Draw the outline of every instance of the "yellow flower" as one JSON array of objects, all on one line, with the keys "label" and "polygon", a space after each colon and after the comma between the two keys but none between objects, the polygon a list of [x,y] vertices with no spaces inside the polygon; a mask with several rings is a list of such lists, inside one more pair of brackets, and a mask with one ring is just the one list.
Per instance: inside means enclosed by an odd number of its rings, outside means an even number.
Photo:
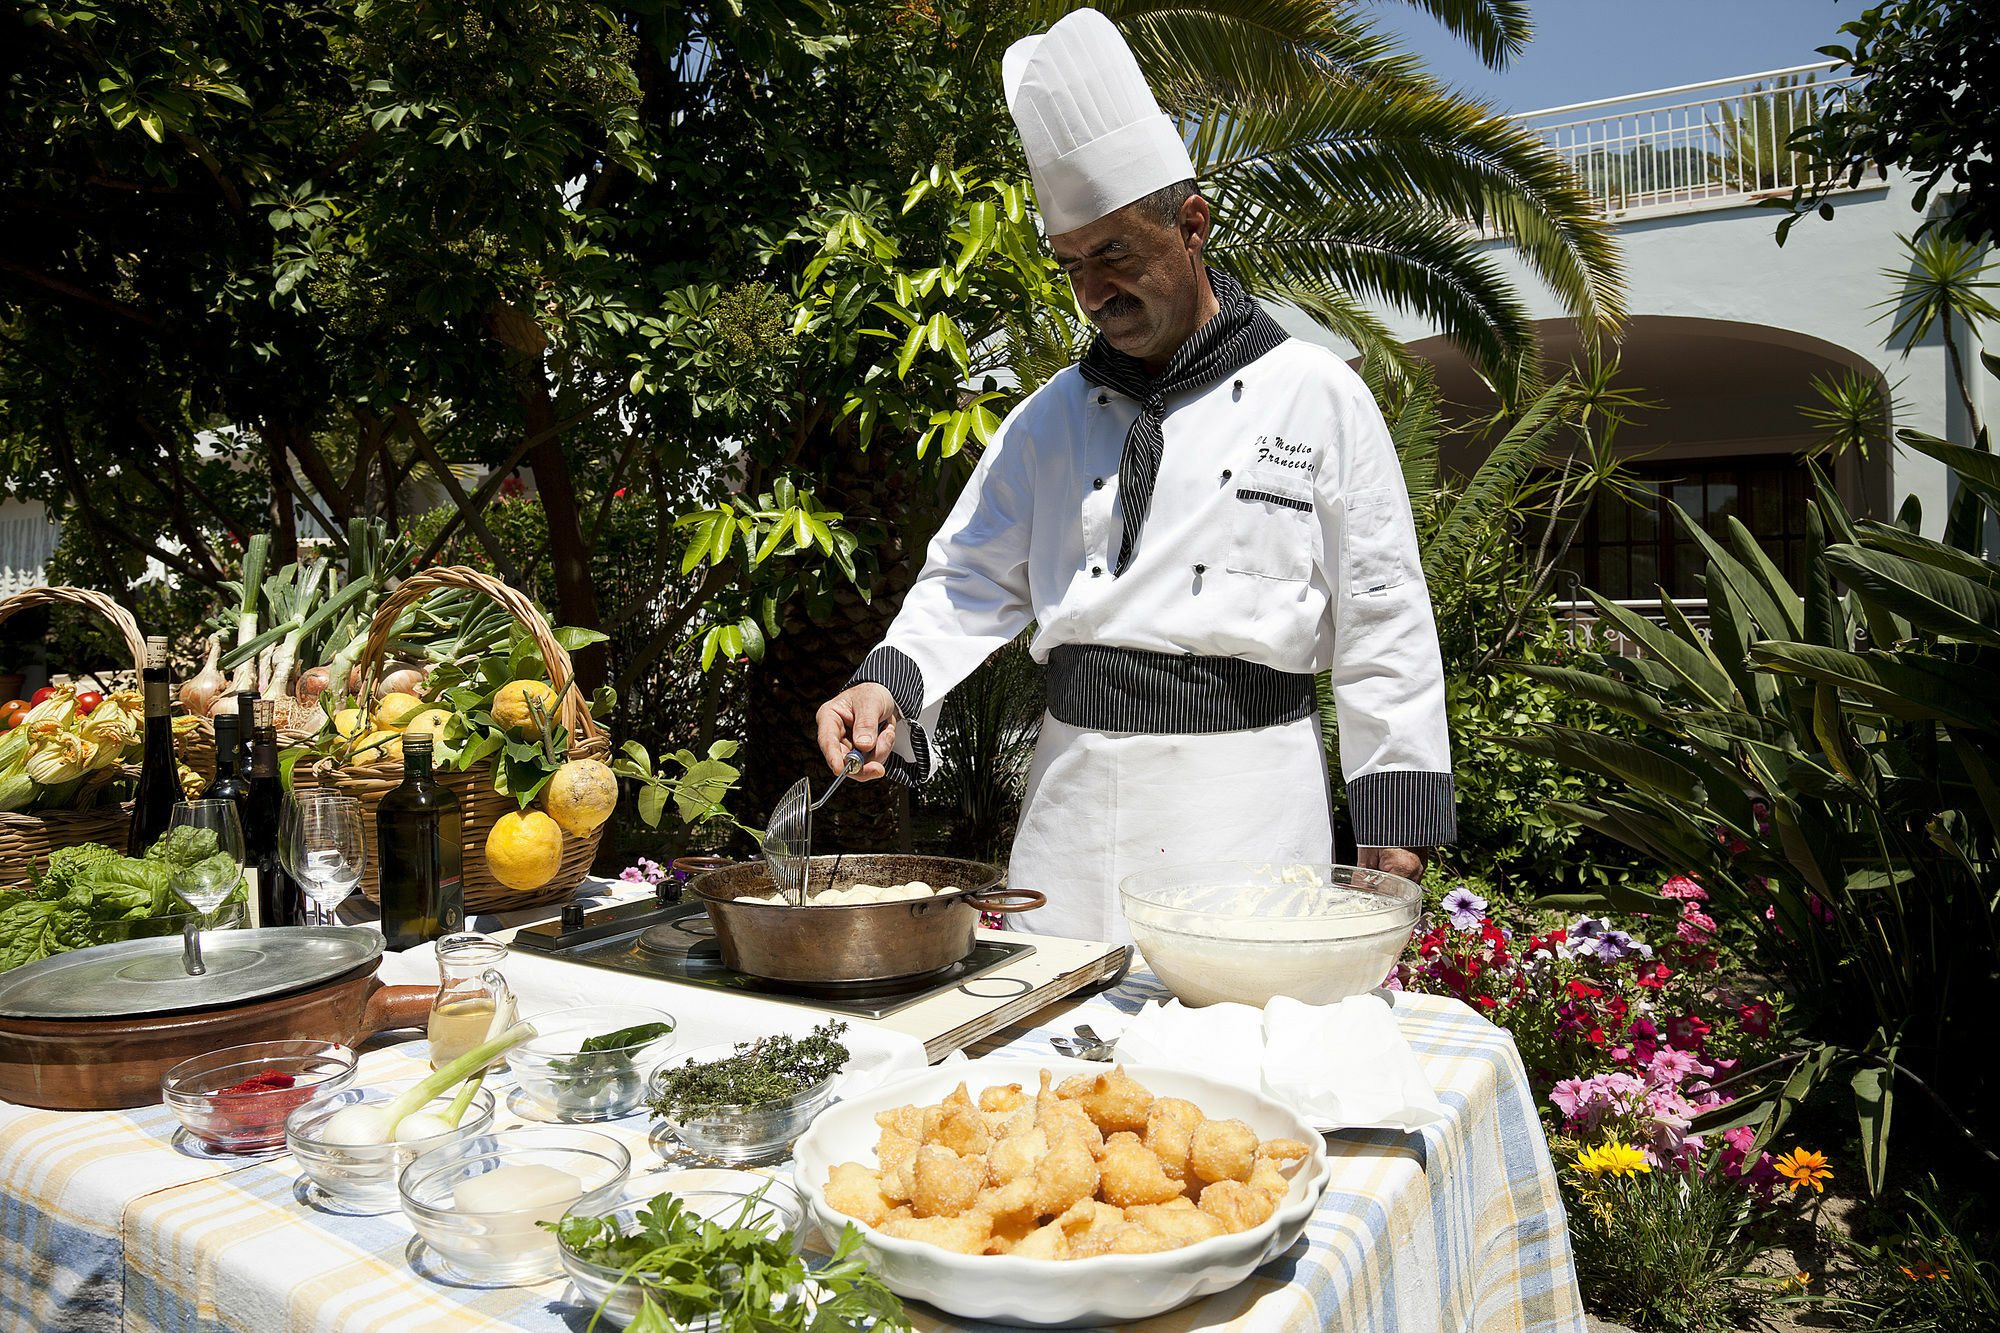
[{"label": "yellow flower", "polygon": [[1651,1171],[1651,1167],[1640,1148],[1620,1143],[1608,1143],[1579,1152],[1574,1163],[1577,1169],[1593,1177],[1609,1175],[1623,1177]]},{"label": "yellow flower", "polygon": [[1796,1149],[1777,1158],[1772,1165],[1779,1174],[1790,1181],[1793,1192],[1808,1186],[1817,1193],[1823,1192],[1824,1184],[1833,1174],[1823,1154],[1803,1149]]},{"label": "yellow flower", "polygon": [[1926,1261],[1919,1260],[1912,1266],[1902,1266],[1901,1271],[1909,1281],[1929,1280],[1927,1281],[1950,1280],[1950,1273],[1933,1265]]}]

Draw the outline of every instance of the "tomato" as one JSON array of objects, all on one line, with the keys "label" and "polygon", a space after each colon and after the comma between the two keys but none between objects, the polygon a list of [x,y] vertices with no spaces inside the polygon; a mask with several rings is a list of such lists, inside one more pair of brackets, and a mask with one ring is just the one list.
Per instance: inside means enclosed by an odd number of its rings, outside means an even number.
[{"label": "tomato", "polygon": [[88,716],[103,700],[104,696],[98,691],[85,691],[78,694],[75,699],[75,708],[78,716]]},{"label": "tomato", "polygon": [[44,686],[33,694],[29,701],[31,706],[40,704],[55,692],[55,686]]},{"label": "tomato", "polygon": [[32,706],[28,701],[17,699],[0,704],[0,730],[10,730],[17,726]]}]

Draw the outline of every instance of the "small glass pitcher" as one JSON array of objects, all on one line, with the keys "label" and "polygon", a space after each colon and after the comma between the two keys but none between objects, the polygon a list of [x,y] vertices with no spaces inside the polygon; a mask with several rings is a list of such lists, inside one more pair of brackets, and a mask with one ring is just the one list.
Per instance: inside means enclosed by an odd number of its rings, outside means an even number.
[{"label": "small glass pitcher", "polygon": [[440,985],[429,1014],[427,1029],[432,1069],[437,1069],[511,1027],[518,1020],[515,997],[497,966],[508,953],[504,944],[481,934],[468,932],[446,935],[438,940],[435,947],[440,973]]}]

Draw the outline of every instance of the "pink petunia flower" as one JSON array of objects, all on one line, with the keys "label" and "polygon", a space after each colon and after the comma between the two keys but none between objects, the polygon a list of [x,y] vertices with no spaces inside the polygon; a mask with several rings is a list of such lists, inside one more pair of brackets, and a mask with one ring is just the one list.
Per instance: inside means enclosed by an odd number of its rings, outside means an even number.
[{"label": "pink petunia flower", "polygon": [[1663,897],[1682,900],[1706,901],[1710,895],[1693,878],[1683,875],[1678,875],[1671,878],[1661,887],[1660,892]]}]

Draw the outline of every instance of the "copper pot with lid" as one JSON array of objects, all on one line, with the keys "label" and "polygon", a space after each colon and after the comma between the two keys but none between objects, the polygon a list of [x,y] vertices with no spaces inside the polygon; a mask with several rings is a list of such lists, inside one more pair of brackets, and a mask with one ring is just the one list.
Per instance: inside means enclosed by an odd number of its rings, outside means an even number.
[{"label": "copper pot with lid", "polygon": [[973,951],[980,913],[1030,911],[1047,901],[1038,891],[1005,889],[1003,870],[991,864],[945,857],[892,854],[839,855],[809,858],[808,893],[864,883],[889,886],[914,882],[952,886],[953,892],[917,899],[851,905],[799,906],[741,901],[779,891],[763,862],[746,862],[697,876],[689,885],[706,907],[726,967],[750,975],[800,984],[832,984],[886,980],[921,975],[960,961]]},{"label": "copper pot with lid", "polygon": [[386,1029],[425,1026],[435,987],[385,986],[376,976],[384,946],[381,934],[365,928],[285,927],[208,932],[201,943],[209,973],[199,978],[185,975],[179,936],[124,941],[61,954],[0,974],[0,1099],[49,1109],[103,1109],[156,1104],[164,1071],[184,1059],[224,1047],[266,1040],[318,1038],[349,1046]]}]

